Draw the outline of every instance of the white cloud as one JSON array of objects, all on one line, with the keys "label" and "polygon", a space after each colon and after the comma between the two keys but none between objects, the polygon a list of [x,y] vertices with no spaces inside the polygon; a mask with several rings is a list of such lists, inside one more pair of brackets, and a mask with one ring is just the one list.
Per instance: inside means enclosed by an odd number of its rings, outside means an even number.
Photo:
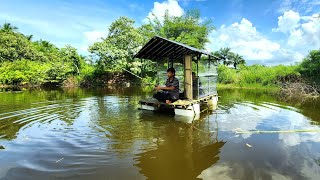
[{"label": "white cloud", "polygon": [[238,53],[243,56],[247,60],[267,60],[273,58],[273,52],[280,50],[280,44],[272,41],[265,37],[260,33],[259,33],[250,21],[244,18],[240,22],[236,22],[228,26],[223,25],[215,31],[210,35],[211,43],[206,47],[213,51],[219,50],[220,48],[227,47],[231,47],[232,51]]},{"label": "white cloud", "polygon": [[[300,57],[301,58],[307,54],[309,50],[316,49],[320,48],[320,23],[317,19],[317,14],[313,14],[312,16],[300,16],[300,14],[291,10],[283,13],[283,16],[278,17],[278,26],[275,32],[285,33],[283,35],[287,38],[285,43],[283,44],[285,48],[295,53],[295,57]],[[297,55],[298,52],[301,55]]]},{"label": "white cloud", "polygon": [[303,14],[309,14],[318,10],[319,12],[319,9],[320,5],[319,0],[282,0],[280,4],[278,10],[278,12],[283,13],[288,11],[291,10],[302,13]]},{"label": "white cloud", "polygon": [[147,22],[149,21],[148,18],[152,20],[152,19],[156,18],[153,16],[156,16],[161,22],[163,21],[166,10],[168,10],[169,15],[174,16],[179,16],[183,15],[184,11],[182,7],[180,6],[176,0],[169,0],[161,3],[157,2],[154,2],[154,6],[153,9],[149,13],[146,19],[142,20],[145,22]]},{"label": "white cloud", "polygon": [[273,40],[259,32],[253,24],[248,20],[244,18],[239,22],[236,22],[230,25],[223,25],[215,31],[210,34],[210,39],[211,43],[207,45],[207,50],[216,51],[224,47],[230,47],[232,51],[241,54],[250,64],[255,63],[274,65],[277,64],[290,64],[301,61],[306,56],[310,50],[320,48],[320,21],[316,18],[317,14],[310,16],[302,16],[294,11],[290,10],[285,12],[280,16],[278,18],[278,26],[272,29],[273,33],[281,33],[277,35],[284,37],[278,40]]},{"label": "white cloud", "polygon": [[[246,163],[241,163],[234,161],[231,162],[229,161],[226,162],[219,162],[216,164],[202,171],[200,175],[199,174],[197,178],[204,179],[202,180],[222,179],[226,180],[241,179],[245,179],[249,178],[245,176],[246,172],[251,173],[254,171],[254,177],[257,179],[263,179],[261,177],[265,177],[266,173],[270,179],[285,180],[289,180],[293,178],[284,175],[277,171],[277,169],[268,168],[264,169],[259,167],[259,170],[255,169],[251,165],[251,167],[246,166]],[[260,177],[261,178],[257,178],[262,173],[264,174],[260,176]]]},{"label": "white cloud", "polygon": [[291,10],[285,12],[283,16],[278,17],[278,28],[274,29],[271,30],[275,32],[279,31],[285,33],[287,33],[293,30],[298,27],[300,19],[300,17],[299,13],[295,12]]},{"label": "white cloud", "polygon": [[[298,49],[302,47],[306,48],[319,48],[320,46],[320,25],[319,21],[315,18],[305,18],[306,20],[305,22],[299,23],[297,28],[290,32],[290,34],[288,38],[288,45],[291,47],[296,48]],[[316,17],[315,13],[312,17]]]}]

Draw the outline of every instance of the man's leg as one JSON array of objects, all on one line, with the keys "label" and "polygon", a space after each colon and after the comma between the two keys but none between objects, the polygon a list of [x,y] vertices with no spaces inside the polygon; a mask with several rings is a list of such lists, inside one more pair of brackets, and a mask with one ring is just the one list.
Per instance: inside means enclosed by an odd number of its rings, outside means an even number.
[{"label": "man's leg", "polygon": [[167,98],[166,103],[169,104],[167,103],[172,103],[178,100],[179,99],[173,99],[171,96]]},{"label": "man's leg", "polygon": [[169,97],[169,94],[168,93],[158,92],[152,96],[157,99],[159,101],[165,103],[167,99],[168,101]]}]

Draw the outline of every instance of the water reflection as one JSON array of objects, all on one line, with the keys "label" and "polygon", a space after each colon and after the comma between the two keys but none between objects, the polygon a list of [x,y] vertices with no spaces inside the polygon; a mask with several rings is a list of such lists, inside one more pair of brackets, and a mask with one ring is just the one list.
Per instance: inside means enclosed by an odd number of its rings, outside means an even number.
[{"label": "water reflection", "polygon": [[[320,171],[320,133],[299,133],[283,134],[279,133],[267,134],[236,134],[231,130],[238,128],[245,130],[279,130],[302,129],[319,129],[319,107],[309,102],[297,103],[285,103],[278,100],[275,95],[268,91],[246,90],[219,90],[219,110],[212,112],[208,111],[202,114],[199,120],[193,121],[182,117],[142,111],[138,110],[138,100],[149,96],[138,89],[126,88],[103,88],[101,89],[50,89],[24,90],[19,93],[6,92],[0,93],[0,174],[0,178],[11,179],[86,179],[90,178],[99,179],[192,179],[200,178],[205,179],[319,179]],[[251,144],[252,148],[246,147],[246,143]],[[312,102],[319,105],[319,101]]]},{"label": "water reflection", "polygon": [[[301,104],[287,104],[277,101],[276,97],[268,96],[268,92],[255,92],[251,90],[228,90],[226,91],[220,91],[222,98],[221,106],[226,112],[218,115],[220,135],[218,136],[223,139],[227,139],[227,143],[222,147],[220,155],[221,161],[209,168],[203,171],[199,177],[203,179],[300,179],[319,179],[320,175],[320,168],[317,160],[320,156],[319,152],[320,146],[320,132],[295,133],[247,134],[238,135],[231,132],[232,129],[239,128],[246,130],[292,130],[299,129],[320,130],[320,127],[305,117],[311,113],[307,113],[300,108]],[[308,109],[313,114],[317,109],[310,108],[307,103],[303,105],[304,109]],[[252,149],[246,146],[247,143],[253,146]],[[225,93],[228,93],[228,97],[224,98]],[[311,119],[317,121],[320,119]]]},{"label": "water reflection", "polygon": [[202,132],[196,132],[197,130],[190,126],[184,126],[181,124],[172,123],[172,124],[162,129],[159,129],[159,135],[154,140],[154,144],[151,149],[145,152],[137,154],[135,159],[136,163],[135,166],[141,168],[139,172],[146,176],[149,179],[194,179],[204,170],[216,163],[219,159],[220,148],[226,143],[222,141],[218,142],[217,140],[208,135],[206,139],[207,142],[200,141],[200,137],[195,136],[203,134]]}]

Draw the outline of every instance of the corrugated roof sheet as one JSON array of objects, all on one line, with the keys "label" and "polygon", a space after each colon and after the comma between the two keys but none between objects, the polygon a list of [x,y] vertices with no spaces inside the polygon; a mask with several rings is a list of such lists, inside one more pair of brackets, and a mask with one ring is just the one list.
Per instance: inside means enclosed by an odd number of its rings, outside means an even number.
[{"label": "corrugated roof sheet", "polygon": [[158,36],[154,36],[146,45],[142,47],[140,51],[134,56],[134,58],[147,59],[158,61],[159,60],[163,60],[167,58],[173,59],[176,61],[182,61],[185,55],[199,55],[203,54],[205,55],[212,56],[211,54],[203,50],[198,49],[181,43],[171,40]]}]

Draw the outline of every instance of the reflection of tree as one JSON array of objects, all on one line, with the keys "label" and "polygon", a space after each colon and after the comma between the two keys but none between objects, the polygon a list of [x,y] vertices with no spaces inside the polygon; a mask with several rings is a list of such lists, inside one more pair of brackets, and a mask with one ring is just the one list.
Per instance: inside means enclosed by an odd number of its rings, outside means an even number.
[{"label": "reflection of tree", "polygon": [[34,123],[47,123],[53,120],[59,119],[69,124],[80,115],[81,109],[80,99],[89,96],[81,89],[63,89],[59,88],[51,89],[38,89],[31,89],[23,91],[19,93],[1,93],[0,96],[1,101],[0,104],[0,135],[7,139],[14,139],[17,133],[22,127],[26,127]]},{"label": "reflection of tree", "polygon": [[320,125],[320,115],[319,110],[320,102],[320,98],[316,98],[318,99],[309,99],[303,102],[297,102],[293,101],[289,103],[294,105],[293,106],[298,108],[300,113],[312,119],[315,122],[311,122],[315,125]]},{"label": "reflection of tree", "polygon": [[159,129],[159,137],[157,137],[155,149],[138,154],[136,160],[135,166],[140,167],[140,172],[150,179],[194,179],[204,170],[216,163],[219,159],[220,148],[225,144],[225,142],[209,141],[205,144],[203,142],[203,137],[198,136],[207,136],[207,134],[195,130],[192,126],[188,126],[182,123],[173,122]]},{"label": "reflection of tree", "polygon": [[[133,94],[137,93],[131,88],[105,88],[95,92],[98,97],[96,103],[96,110],[93,111],[95,114],[93,121],[96,127],[95,128],[102,132],[105,132],[107,138],[110,139],[109,146],[120,155],[127,153],[132,151],[135,140],[146,136],[145,134],[152,134],[153,130],[148,128],[147,125],[140,122],[139,117],[138,103],[141,98],[141,96]],[[106,93],[109,96],[105,96]]]}]

